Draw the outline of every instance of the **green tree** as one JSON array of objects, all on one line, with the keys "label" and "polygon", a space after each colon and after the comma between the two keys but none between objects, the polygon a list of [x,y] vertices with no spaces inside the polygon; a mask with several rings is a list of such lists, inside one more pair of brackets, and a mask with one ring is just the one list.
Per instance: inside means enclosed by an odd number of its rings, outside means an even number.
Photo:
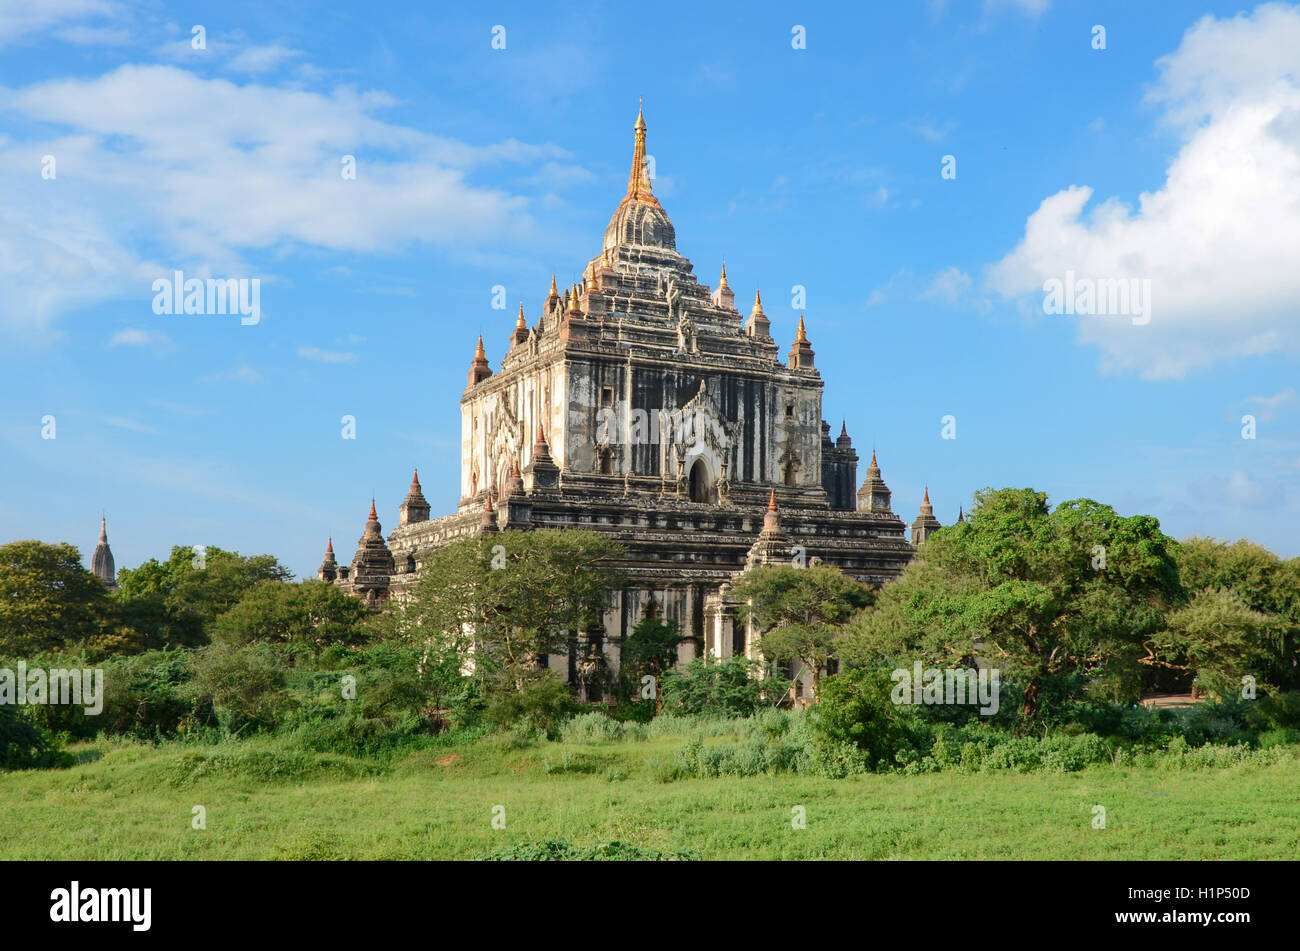
[{"label": "green tree", "polygon": [[108,609],[107,590],[101,581],[82,566],[78,549],[66,543],[50,544],[34,540],[24,540],[0,546],[0,655],[16,656],[42,652],[65,646],[82,646],[103,629]]},{"label": "green tree", "polygon": [[271,555],[244,556],[215,547],[206,547],[202,551],[186,546],[175,546],[166,562],[151,559],[136,568],[119,570],[116,598],[124,619],[131,624],[131,630],[150,647],[160,642],[185,645],[206,643],[210,638],[216,618],[234,606],[261,581],[290,581],[293,575]]},{"label": "green tree", "polygon": [[[1187,656],[1174,630],[1170,632],[1171,653],[1154,654],[1154,662],[1197,670],[1198,681],[1208,683],[1232,674],[1253,673],[1259,680],[1287,690],[1300,687],[1300,558],[1283,560],[1263,547],[1244,540],[1228,543],[1207,538],[1193,537],[1181,543],[1177,557],[1181,580],[1194,601],[1206,606],[1218,603],[1224,611],[1229,600],[1235,603],[1235,622],[1226,621],[1222,632],[1226,639],[1222,652],[1206,651],[1197,662]],[[1227,657],[1237,657],[1239,670],[1229,671],[1221,662]],[[1220,630],[1212,627],[1201,629],[1212,645]],[[1195,617],[1188,615],[1181,620],[1191,622]]]},{"label": "green tree", "polygon": [[763,632],[759,646],[765,658],[780,663],[799,662],[810,672],[814,697],[818,695],[823,671],[835,652],[837,638],[844,625],[859,611],[874,601],[874,590],[827,565],[815,565],[804,568],[780,565],[756,567],[742,574],[735,585],[734,593],[741,603],[739,617],[742,623],[752,623]]},{"label": "green tree", "polygon": [[635,689],[639,686],[640,678],[647,675],[654,678],[656,710],[662,706],[659,685],[665,672],[675,664],[679,645],[685,639],[680,633],[675,622],[666,622],[658,618],[646,617],[637,623],[622,646],[620,653],[620,672],[624,674],[630,688]]},{"label": "green tree", "polygon": [[938,666],[969,666],[977,656],[1002,670],[1002,680],[1015,684],[1021,694],[1020,729],[1025,730],[1041,716],[1046,689],[1062,701],[1084,693],[1132,701],[1141,690],[1143,641],[1165,627],[1167,610],[1185,601],[1173,556],[1178,544],[1160,532],[1157,519],[1147,516],[1120,517],[1111,507],[1086,499],[1065,502],[1051,511],[1045,494],[1029,489],[983,489],[967,521],[941,530],[925,543],[900,579],[883,590],[877,610],[863,612],[850,625],[841,648],[844,658],[866,667],[889,661],[904,667],[917,659]]},{"label": "green tree", "polygon": [[245,594],[236,604],[217,618],[213,628],[214,638],[234,645],[262,642],[284,645],[297,652],[314,654],[332,645],[361,643],[365,637],[364,623],[369,612],[359,599],[326,582],[313,580],[299,583],[276,581],[262,581]]},{"label": "green tree", "polygon": [[706,656],[666,671],[661,680],[663,708],[674,714],[704,714],[746,718],[766,706],[776,706],[784,699],[790,687],[790,680],[777,676],[760,677],[763,673],[759,661],[740,658],[719,659]]},{"label": "green tree", "polygon": [[416,604],[402,613],[403,636],[422,639],[437,638],[462,646],[480,678],[490,680],[508,690],[523,691],[541,655],[567,652],[571,637],[581,630],[592,630],[604,609],[610,591],[624,584],[623,574],[611,563],[624,553],[622,547],[603,534],[577,529],[540,529],[526,532],[511,531],[461,540],[433,553],[423,564],[415,593]]}]

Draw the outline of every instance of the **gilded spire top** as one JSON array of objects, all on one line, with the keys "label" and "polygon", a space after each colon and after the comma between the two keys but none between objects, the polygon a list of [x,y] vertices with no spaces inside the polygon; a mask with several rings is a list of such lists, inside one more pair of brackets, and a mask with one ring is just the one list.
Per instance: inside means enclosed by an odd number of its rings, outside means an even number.
[{"label": "gilded spire top", "polygon": [[803,316],[801,313],[799,321],[796,338],[796,342],[807,342],[808,340],[806,333]]},{"label": "gilded spire top", "polygon": [[486,357],[482,334],[480,333],[477,341],[475,353],[475,359],[485,359]]},{"label": "gilded spire top", "polygon": [[516,325],[516,329],[526,329],[527,326],[524,314],[524,310],[522,301],[519,306],[519,310]]},{"label": "gilded spire top", "polygon": [[760,292],[756,288],[754,303],[752,313],[755,314],[763,314]]},{"label": "gilded spire top", "polygon": [[775,490],[771,488],[767,512],[774,512],[778,511],[775,495]]},{"label": "gilded spire top", "polygon": [[549,295],[549,297],[554,298],[559,296],[558,291],[555,274],[553,272]]},{"label": "gilded spire top", "polygon": [[725,288],[729,287],[725,265],[725,261],[722,265],[719,286],[721,288]]},{"label": "gilded spire top", "polygon": [[639,108],[637,120],[634,127],[635,135],[634,153],[629,176],[627,193],[624,200],[634,200],[659,205],[652,192],[646,155],[646,126],[643,115],[643,108]]}]

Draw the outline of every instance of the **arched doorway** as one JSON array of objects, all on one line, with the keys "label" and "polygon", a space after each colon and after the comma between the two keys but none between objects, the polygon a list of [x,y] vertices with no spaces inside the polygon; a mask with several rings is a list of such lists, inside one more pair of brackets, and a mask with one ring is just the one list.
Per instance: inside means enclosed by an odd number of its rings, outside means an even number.
[{"label": "arched doorway", "polygon": [[710,490],[707,467],[703,459],[697,459],[693,465],[690,472],[689,486],[690,498],[692,502],[710,502]]}]

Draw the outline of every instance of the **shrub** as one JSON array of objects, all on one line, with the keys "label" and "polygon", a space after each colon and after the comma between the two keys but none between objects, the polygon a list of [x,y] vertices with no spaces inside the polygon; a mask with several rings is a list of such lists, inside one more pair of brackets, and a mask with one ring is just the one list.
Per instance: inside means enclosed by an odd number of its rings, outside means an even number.
[{"label": "shrub", "polygon": [[71,758],[60,752],[54,739],[22,716],[10,705],[0,705],[0,770],[31,769],[70,765]]},{"label": "shrub", "polygon": [[761,680],[757,676],[761,668],[759,662],[742,658],[718,659],[706,656],[695,660],[683,668],[675,668],[664,673],[660,681],[663,710],[676,715],[708,714],[732,717],[747,717],[763,707],[773,705],[781,700],[788,685],[785,681]]},{"label": "shrub", "polygon": [[816,744],[822,748],[818,761],[832,762],[842,757],[845,743],[854,746],[864,755],[869,768],[885,771],[900,761],[900,756],[911,759],[926,742],[928,732],[909,706],[893,703],[891,699],[892,682],[887,671],[858,670],[823,679],[821,700],[812,710],[812,726]]},{"label": "shrub", "polygon": [[528,671],[522,687],[512,690],[500,690],[489,698],[485,713],[488,720],[499,728],[507,728],[522,722],[552,738],[557,734],[560,726],[576,708],[569,686],[558,674],[550,670]]},{"label": "shrub", "polygon": [[642,741],[647,738],[647,731],[644,725],[635,722],[625,723],[614,720],[602,713],[593,711],[576,715],[565,723],[560,729],[560,738],[565,743],[585,743],[608,742],[628,740]]}]

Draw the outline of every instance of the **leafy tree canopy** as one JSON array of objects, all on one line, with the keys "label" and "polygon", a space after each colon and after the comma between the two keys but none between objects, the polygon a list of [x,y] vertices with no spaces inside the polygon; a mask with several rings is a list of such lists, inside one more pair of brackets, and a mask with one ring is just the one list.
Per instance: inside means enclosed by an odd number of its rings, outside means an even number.
[{"label": "leafy tree canopy", "polygon": [[17,656],[50,650],[61,647],[82,645],[101,631],[108,608],[107,589],[101,581],[82,566],[79,549],[66,543],[50,544],[34,540],[24,540],[0,546],[0,655]]}]

